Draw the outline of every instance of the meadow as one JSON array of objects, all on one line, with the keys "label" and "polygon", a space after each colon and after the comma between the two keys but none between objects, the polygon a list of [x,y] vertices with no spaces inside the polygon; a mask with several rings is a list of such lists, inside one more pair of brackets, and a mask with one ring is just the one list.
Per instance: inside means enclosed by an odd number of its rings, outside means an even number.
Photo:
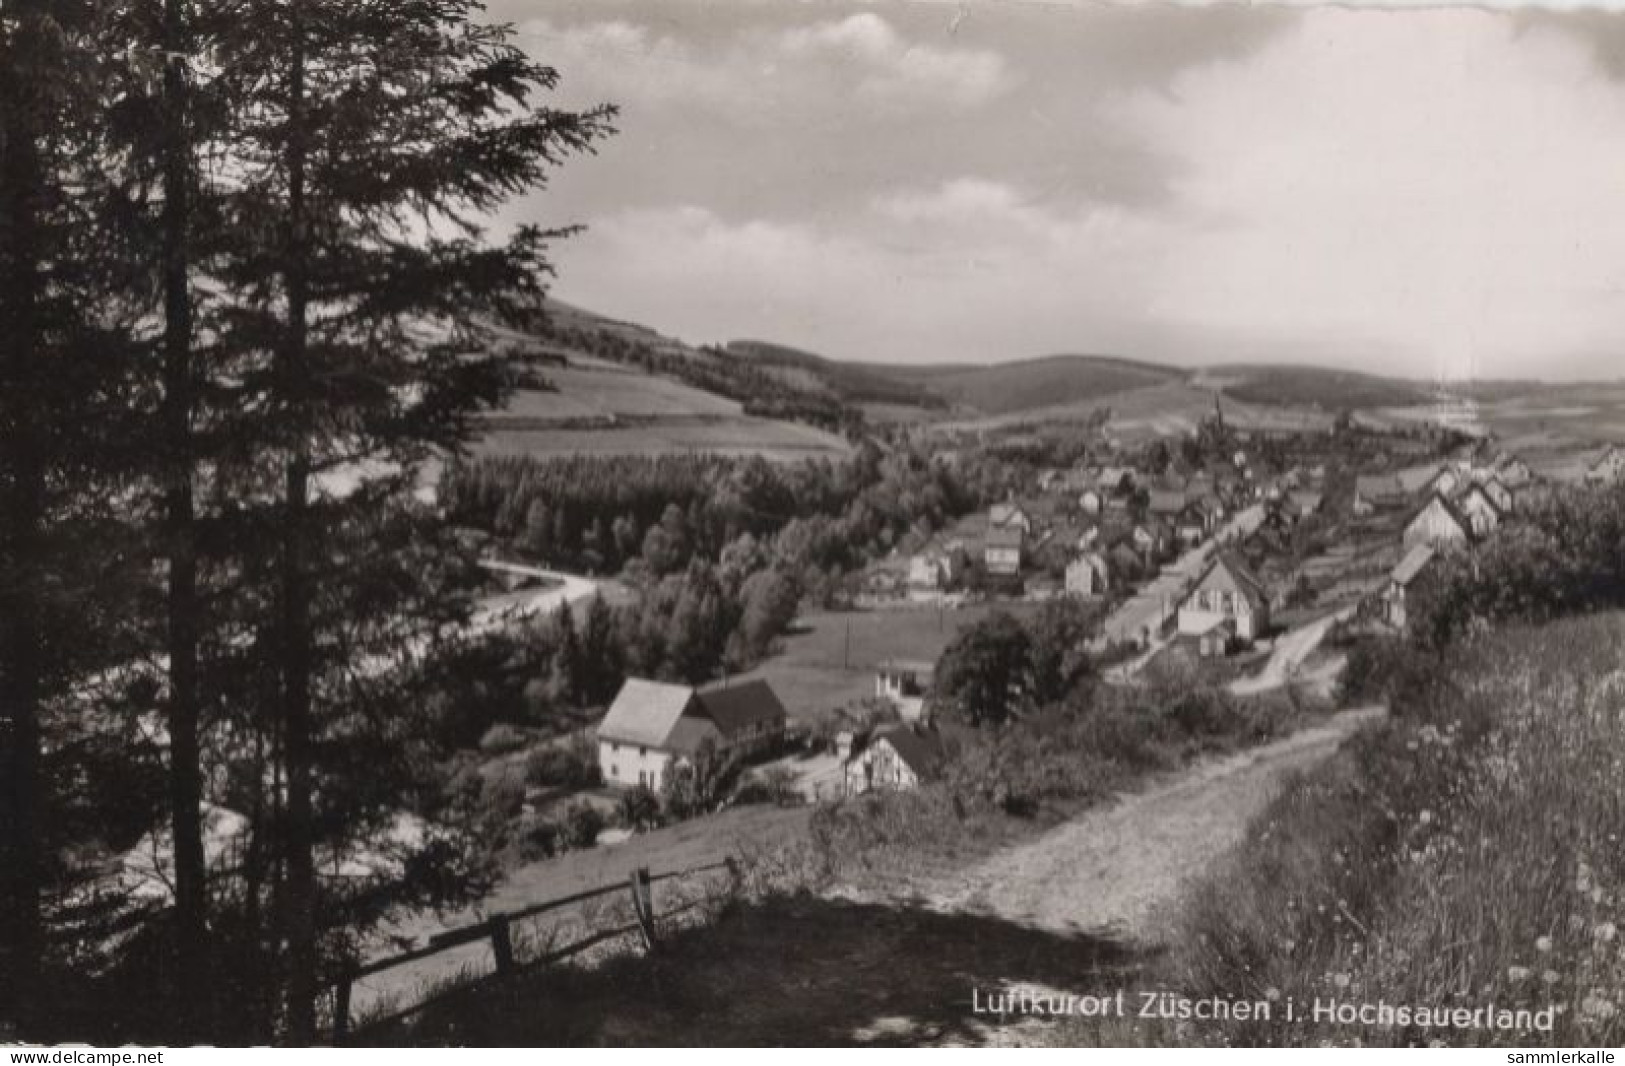
[{"label": "meadow", "polygon": [[959,629],[1001,610],[1023,618],[1038,609],[1032,602],[975,603],[958,608],[915,607],[854,611],[819,611],[801,615],[783,640],[781,650],[747,676],[767,679],[794,719],[814,723],[845,707],[874,695],[875,669],[884,659],[901,659],[935,661]]}]

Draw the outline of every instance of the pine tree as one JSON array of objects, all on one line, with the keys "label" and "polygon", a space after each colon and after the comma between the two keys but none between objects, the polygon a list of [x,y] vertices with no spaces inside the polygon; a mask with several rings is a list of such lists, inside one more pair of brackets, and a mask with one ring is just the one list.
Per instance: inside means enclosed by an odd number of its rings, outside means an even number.
[{"label": "pine tree", "polygon": [[512,47],[504,29],[475,23],[473,0],[292,0],[248,8],[218,57],[233,94],[232,156],[244,179],[228,207],[227,222],[239,237],[222,275],[230,310],[222,319],[222,341],[235,352],[259,354],[259,367],[245,379],[265,414],[260,463],[246,469],[261,502],[278,624],[261,637],[278,670],[276,706],[283,780],[278,842],[287,1040],[313,1040],[324,927],[330,923],[314,864],[325,835],[343,831],[317,800],[333,792],[327,758],[364,714],[387,669],[356,671],[357,661],[398,662],[421,634],[445,622],[454,605],[433,586],[433,561],[414,534],[428,532],[408,500],[422,461],[469,440],[477,413],[498,403],[525,373],[521,355],[489,345],[484,321],[520,316],[537,304],[549,235],[526,226],[499,245],[483,239],[480,217],[510,195],[542,185],[549,168],[608,133],[608,110],[575,113],[528,106],[533,95],[553,89],[558,76]]},{"label": "pine tree", "polygon": [[107,6],[92,1],[17,0],[0,13],[0,1023],[12,1019],[24,1036],[42,1033],[55,984],[46,896],[77,873],[64,865],[74,829],[62,809],[73,797],[58,784],[81,770],[86,732],[96,726],[75,715],[74,689],[90,672],[109,666],[126,565],[111,503],[121,492],[118,437],[127,403],[128,309],[118,298],[120,274],[93,219],[105,193],[96,120],[101,111],[102,59],[94,41]]}]

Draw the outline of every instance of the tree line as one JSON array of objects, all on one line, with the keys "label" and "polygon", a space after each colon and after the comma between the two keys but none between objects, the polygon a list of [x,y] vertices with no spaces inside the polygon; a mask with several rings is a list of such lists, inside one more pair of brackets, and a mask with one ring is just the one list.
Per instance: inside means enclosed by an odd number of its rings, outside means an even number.
[{"label": "tree line", "polygon": [[[467,611],[459,555],[412,492],[425,459],[463,447],[487,412],[530,375],[523,355],[488,344],[482,322],[522,322],[539,306],[553,233],[525,226],[499,237],[483,229],[488,214],[612,132],[613,109],[562,110],[542,103],[560,77],[479,19],[475,0],[127,0],[12,0],[0,13],[0,1028],[29,1039],[316,1040],[322,984],[391,899],[454,893],[466,874],[450,841],[427,828],[386,858],[375,854],[432,741],[412,701],[430,677],[421,648]],[[157,826],[172,892],[154,905],[110,873],[119,853]],[[213,866],[205,841],[223,833],[230,866]]]}]

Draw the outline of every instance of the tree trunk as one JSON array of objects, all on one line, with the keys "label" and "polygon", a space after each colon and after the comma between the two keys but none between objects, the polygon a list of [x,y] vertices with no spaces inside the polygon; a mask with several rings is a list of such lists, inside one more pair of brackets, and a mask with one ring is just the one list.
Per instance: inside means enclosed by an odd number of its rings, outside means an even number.
[{"label": "tree trunk", "polygon": [[0,381],[8,392],[0,451],[5,491],[0,502],[0,555],[10,563],[11,573],[0,575],[0,835],[0,1011],[8,1012],[23,1037],[37,1031],[43,1004],[42,886],[44,878],[44,806],[41,795],[41,707],[45,685],[44,613],[39,582],[45,545],[46,493],[43,437],[30,384],[40,375],[42,330],[39,306],[43,291],[40,205],[43,197],[43,169],[39,140],[42,103],[19,56],[27,55],[40,18],[36,1],[18,3],[10,52],[0,57]]},{"label": "tree trunk", "polygon": [[309,445],[306,437],[308,312],[305,115],[305,56],[301,2],[292,4],[292,47],[287,142],[289,247],[284,270],[288,321],[280,378],[295,430],[286,469],[282,553],[282,658],[284,753],[287,769],[285,927],[288,954],[287,1017],[289,1042],[301,1046],[315,1043],[317,970],[312,751],[311,676],[313,668],[309,577]]},{"label": "tree trunk", "polygon": [[163,39],[169,58],[164,77],[162,163],[164,192],[162,264],[165,326],[163,363],[166,508],[168,539],[167,639],[169,662],[168,730],[170,741],[169,788],[175,881],[177,990],[179,994],[178,1035],[182,1041],[209,1039],[212,987],[208,957],[206,860],[202,832],[202,774],[200,769],[198,671],[199,610],[195,504],[194,377],[188,250],[191,170],[186,128],[185,17],[182,0],[165,0]]}]

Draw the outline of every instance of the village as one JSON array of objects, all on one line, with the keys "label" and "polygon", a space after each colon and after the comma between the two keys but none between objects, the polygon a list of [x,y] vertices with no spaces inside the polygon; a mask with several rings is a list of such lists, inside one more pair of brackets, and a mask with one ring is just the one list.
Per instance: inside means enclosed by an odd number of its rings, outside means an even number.
[{"label": "village", "polygon": [[[1227,457],[1184,475],[1127,462],[1037,470],[1031,489],[966,518],[912,553],[874,563],[862,576],[859,611],[902,631],[923,617],[938,620],[913,647],[854,658],[850,632],[839,663],[827,663],[828,672],[867,676],[867,696],[834,709],[785,704],[774,687],[771,661],[756,676],[694,687],[629,676],[594,731],[599,773],[608,794],[635,788],[658,793],[674,769],[704,760],[736,760],[775,780],[781,802],[835,801],[871,791],[913,788],[940,775],[946,756],[932,692],[943,619],[999,608],[1019,612],[1061,598],[1099,606],[1101,621],[1089,648],[1116,663],[1106,677],[1127,686],[1156,664],[1183,659],[1238,696],[1303,684],[1331,695],[1342,660],[1322,646],[1334,625],[1349,631],[1404,632],[1408,604],[1442,558],[1493,536],[1506,517],[1552,487],[1518,456],[1479,439],[1461,444],[1446,458],[1372,472],[1339,471],[1335,442],[1282,467],[1254,460],[1245,433]],[[1586,467],[1585,480],[1601,484],[1625,478],[1625,449],[1608,445]]]}]

